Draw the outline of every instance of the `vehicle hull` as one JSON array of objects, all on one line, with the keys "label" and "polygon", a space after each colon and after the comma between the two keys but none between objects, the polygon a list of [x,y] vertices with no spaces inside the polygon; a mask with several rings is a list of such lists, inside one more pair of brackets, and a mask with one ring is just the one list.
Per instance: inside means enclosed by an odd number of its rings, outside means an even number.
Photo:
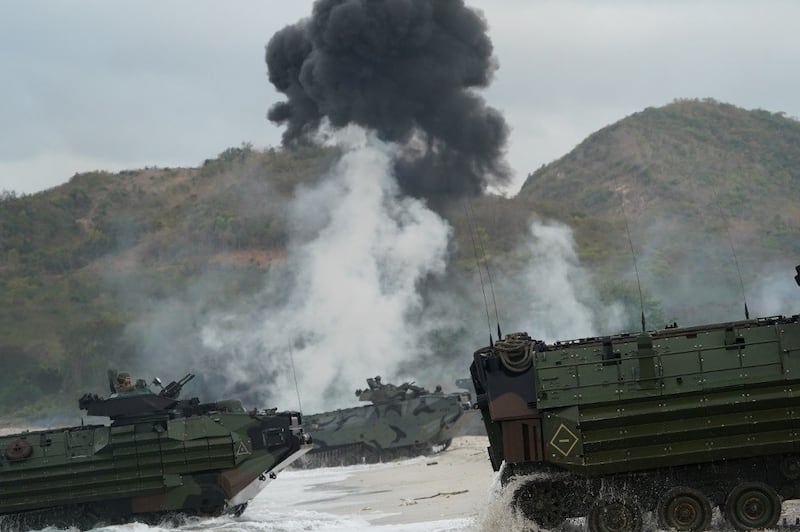
[{"label": "vehicle hull", "polygon": [[393,460],[426,453],[437,447],[446,447],[467,421],[470,413],[457,394],[429,394],[413,398],[361,406],[305,416],[304,420],[306,429],[314,440],[314,449],[297,464],[306,467],[330,466]]},{"label": "vehicle hull", "polygon": [[5,515],[4,523],[54,525],[54,517],[70,525],[91,526],[93,522],[114,523],[169,514],[210,515],[241,511],[253,493],[253,486],[265,484],[269,477],[308,451],[310,447],[300,429],[299,415],[295,413],[248,413],[243,412],[214,412],[204,415],[174,418],[159,416],[106,426],[84,426],[7,435],[0,438],[0,448],[6,450],[0,459],[0,515]]}]

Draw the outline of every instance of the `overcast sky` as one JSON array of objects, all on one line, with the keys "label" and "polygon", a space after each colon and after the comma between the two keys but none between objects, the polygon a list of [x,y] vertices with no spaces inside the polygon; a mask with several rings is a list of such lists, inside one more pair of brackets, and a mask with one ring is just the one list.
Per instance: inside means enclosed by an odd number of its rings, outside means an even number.
[{"label": "overcast sky", "polygon": [[[61,184],[79,171],[137,169],[147,166],[196,166],[229,147],[248,142],[259,148],[279,145],[281,130],[264,118],[269,107],[282,98],[268,82],[263,48],[276,30],[310,14],[312,0],[154,0],[118,1],[0,0],[0,190],[30,193]],[[467,0],[467,4],[484,11],[499,64],[494,83],[484,94],[489,104],[503,112],[512,129],[507,157],[516,175],[515,189],[529,172],[565,154],[592,132],[646,107],[664,105],[676,98],[710,97],[748,109],[759,108],[800,116],[800,29],[800,1],[661,1]]]}]

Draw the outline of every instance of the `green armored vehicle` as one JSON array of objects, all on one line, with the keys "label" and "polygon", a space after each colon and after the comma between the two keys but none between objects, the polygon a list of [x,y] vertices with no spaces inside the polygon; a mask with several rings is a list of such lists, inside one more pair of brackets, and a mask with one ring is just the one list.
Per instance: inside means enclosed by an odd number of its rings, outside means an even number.
[{"label": "green armored vehicle", "polygon": [[[110,417],[110,424],[25,432],[0,437],[0,530],[22,530],[47,526],[88,528],[101,524],[121,523],[133,520],[157,522],[174,515],[216,516],[225,513],[241,514],[249,501],[281,470],[310,449],[309,439],[302,429],[300,413],[245,410],[237,399],[203,404],[197,398],[178,400],[181,388],[195,376],[191,374],[153,393],[142,379],[132,385],[127,374],[110,372],[111,395],[107,399],[88,393],[79,400],[79,407],[89,415]],[[156,378],[152,384],[161,386]]]},{"label": "green armored vehicle", "polygon": [[463,393],[444,394],[438,386],[434,393],[412,383],[404,383],[398,386],[381,382],[381,376],[367,379],[368,389],[355,391],[360,401],[369,401],[369,405],[304,416],[306,430],[314,440],[314,449],[297,462],[298,466],[311,468],[386,461],[424,454],[432,450],[446,448],[468,417],[470,404]]},{"label": "green armored vehicle", "polygon": [[653,511],[661,529],[699,531],[709,527],[713,507],[720,507],[727,522],[737,530],[772,528],[780,518],[782,500],[800,499],[800,315],[780,316],[684,328],[673,327],[650,332],[584,339],[546,344],[519,332],[475,353],[471,372],[490,442],[489,457],[503,484],[514,491],[513,504],[518,512],[542,528],[556,528],[567,518],[586,516],[590,531],[634,532],[642,529],[643,513]]}]

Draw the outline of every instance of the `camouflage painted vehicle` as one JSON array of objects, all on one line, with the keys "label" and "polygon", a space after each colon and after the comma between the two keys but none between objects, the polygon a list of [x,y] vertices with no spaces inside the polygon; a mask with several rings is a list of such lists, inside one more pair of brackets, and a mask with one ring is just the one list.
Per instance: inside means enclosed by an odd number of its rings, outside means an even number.
[{"label": "camouflage painted vehicle", "polygon": [[800,499],[800,316],[794,315],[653,331],[545,344],[519,332],[475,353],[471,372],[490,442],[489,454],[494,470],[502,470],[501,481],[514,492],[513,505],[518,512],[542,528],[556,528],[567,518],[586,516],[589,531],[641,531],[646,512],[653,512],[660,529],[698,531],[708,528],[713,507],[719,507],[728,523],[737,530],[771,528],[780,520],[782,500]]},{"label": "camouflage painted vehicle", "polygon": [[305,416],[305,428],[314,440],[314,449],[296,463],[301,467],[321,467],[386,461],[418,455],[446,448],[469,416],[469,402],[464,402],[464,393],[444,394],[439,387],[433,393],[410,382],[401,385],[383,384],[379,376],[367,379],[368,389],[355,391],[361,401],[368,401],[373,404]]},{"label": "camouflage painted vehicle", "polygon": [[0,437],[0,530],[23,530],[48,526],[89,528],[99,524],[121,523],[133,520],[154,522],[178,515],[216,516],[225,513],[241,514],[249,501],[281,470],[310,449],[309,439],[302,429],[300,416],[297,412],[246,411],[238,399],[202,404],[197,398],[178,400],[182,386],[195,376],[190,374],[153,394],[143,379],[132,385],[126,375],[112,372],[109,379],[113,393],[106,399],[89,393],[80,398],[79,407],[90,415],[110,417],[110,425],[97,425],[25,432]]}]

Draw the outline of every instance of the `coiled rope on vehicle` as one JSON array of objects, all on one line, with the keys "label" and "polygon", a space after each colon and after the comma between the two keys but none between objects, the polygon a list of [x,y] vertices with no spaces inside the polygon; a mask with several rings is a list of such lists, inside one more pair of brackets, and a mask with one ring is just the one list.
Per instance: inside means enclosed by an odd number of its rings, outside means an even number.
[{"label": "coiled rope on vehicle", "polygon": [[528,370],[532,366],[533,360],[533,350],[534,342],[530,336],[524,332],[508,334],[504,340],[498,340],[494,345],[494,349],[504,366],[510,371],[516,373],[521,373]]},{"label": "coiled rope on vehicle", "polygon": [[11,462],[16,462],[25,460],[31,456],[33,451],[32,445],[26,439],[17,439],[6,446],[4,453],[5,457]]}]

